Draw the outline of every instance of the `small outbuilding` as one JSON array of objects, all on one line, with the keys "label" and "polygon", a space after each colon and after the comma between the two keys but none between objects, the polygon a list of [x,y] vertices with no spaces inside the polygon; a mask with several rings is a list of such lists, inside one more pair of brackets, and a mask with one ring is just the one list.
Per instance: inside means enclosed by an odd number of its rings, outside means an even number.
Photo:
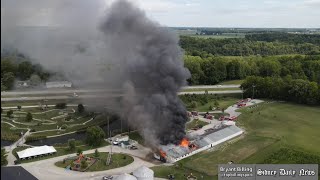
[{"label": "small outbuilding", "polygon": [[45,145],[46,146],[41,146],[37,147],[29,148],[22,151],[17,152],[17,154],[20,160],[26,159],[29,158],[29,159],[32,158],[39,157],[37,156],[51,155],[57,152],[55,148],[53,146],[49,146]]},{"label": "small outbuilding", "polygon": [[138,180],[153,180],[154,178],[154,174],[153,170],[152,170],[149,168],[145,166],[142,166],[140,167],[134,171],[133,170],[133,174],[137,179]]},{"label": "small outbuilding", "polygon": [[46,88],[61,88],[68,87],[68,88],[72,87],[72,83],[68,81],[53,81],[51,82],[46,82]]}]

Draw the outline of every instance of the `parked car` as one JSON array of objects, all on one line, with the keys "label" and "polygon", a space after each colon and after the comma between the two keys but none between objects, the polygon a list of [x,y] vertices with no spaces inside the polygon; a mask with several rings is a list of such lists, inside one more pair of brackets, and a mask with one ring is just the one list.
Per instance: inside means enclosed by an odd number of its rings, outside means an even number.
[{"label": "parked car", "polygon": [[135,146],[132,146],[131,145],[130,150],[136,150],[139,149]]},{"label": "parked car", "polygon": [[113,178],[113,176],[105,176],[101,179],[106,180],[112,180]]}]

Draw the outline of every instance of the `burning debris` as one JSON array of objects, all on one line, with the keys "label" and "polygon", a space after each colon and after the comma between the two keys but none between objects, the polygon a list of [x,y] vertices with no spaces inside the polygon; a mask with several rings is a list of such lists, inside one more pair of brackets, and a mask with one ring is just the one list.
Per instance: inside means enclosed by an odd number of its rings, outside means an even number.
[{"label": "burning debris", "polygon": [[184,137],[178,145],[171,144],[167,145],[163,145],[159,147],[159,153],[155,153],[154,156],[155,158],[164,162],[168,162],[172,163],[193,155],[200,152],[213,147],[219,144],[242,134],[243,130],[234,125],[230,126],[226,125],[223,125],[218,128],[208,131],[201,135],[196,135],[188,139]]}]

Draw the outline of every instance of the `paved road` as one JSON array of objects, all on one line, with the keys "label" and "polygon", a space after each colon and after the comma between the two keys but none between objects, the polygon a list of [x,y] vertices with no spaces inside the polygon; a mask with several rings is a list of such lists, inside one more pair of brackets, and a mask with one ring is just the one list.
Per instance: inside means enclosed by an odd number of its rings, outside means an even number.
[{"label": "paved road", "polygon": [[[103,176],[108,175],[115,175],[125,173],[130,173],[141,166],[151,167],[157,165],[143,160],[143,159],[147,153],[148,149],[132,150],[123,149],[119,147],[114,146],[112,150],[114,152],[130,154],[134,158],[134,162],[126,166],[119,168],[104,171],[94,172],[79,172],[66,170],[62,168],[56,167],[54,164],[55,162],[60,161],[69,156],[75,155],[76,154],[62,156],[29,163],[20,165],[36,177],[41,180],[55,180],[66,179],[70,180],[89,179],[91,180],[96,179],[102,179]],[[110,152],[110,146],[105,146],[107,147],[97,148],[101,152]],[[84,154],[92,153],[96,150],[89,150],[84,152]]]},{"label": "paved road", "polygon": [[[13,91],[1,92],[1,96],[23,95],[32,95],[51,94],[64,94],[83,93],[103,92],[121,92],[121,90],[117,89],[53,89],[55,90],[47,89],[43,89],[45,90],[41,90],[17,91]],[[218,88],[216,89],[223,88],[238,88],[241,86],[239,85],[201,85],[197,86],[186,86],[181,89],[209,89]]]},{"label": "paved road", "polygon": [[[43,100],[45,99],[50,100],[69,99],[77,99],[82,98],[80,99],[97,98],[105,97],[109,98],[120,97],[124,95],[125,94],[115,93],[109,93],[109,95],[103,94],[99,94],[83,95],[76,97],[66,95],[62,95],[54,96],[56,95],[46,96],[42,96],[22,97],[1,97],[1,101],[5,102],[16,101],[28,101]],[[242,90],[226,90],[222,91],[208,91],[208,94],[235,94],[242,93]],[[204,94],[207,92],[203,91],[192,91],[190,92],[179,92],[178,95],[193,94]]]}]

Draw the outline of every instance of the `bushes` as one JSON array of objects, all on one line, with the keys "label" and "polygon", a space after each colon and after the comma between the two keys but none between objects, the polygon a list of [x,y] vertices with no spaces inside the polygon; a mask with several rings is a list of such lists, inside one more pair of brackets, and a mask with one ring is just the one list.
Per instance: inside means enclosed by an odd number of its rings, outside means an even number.
[{"label": "bushes", "polygon": [[70,151],[74,151],[76,147],[75,139],[69,139],[68,142],[69,149]]},{"label": "bushes", "polygon": [[4,140],[12,141],[16,141],[20,138],[18,134],[11,133],[7,132],[1,132],[1,139]]},{"label": "bushes", "polygon": [[31,122],[33,118],[32,114],[29,112],[28,112],[25,119],[27,122]]},{"label": "bushes", "polygon": [[61,127],[61,129],[67,129],[69,127],[65,124],[64,123]]}]

